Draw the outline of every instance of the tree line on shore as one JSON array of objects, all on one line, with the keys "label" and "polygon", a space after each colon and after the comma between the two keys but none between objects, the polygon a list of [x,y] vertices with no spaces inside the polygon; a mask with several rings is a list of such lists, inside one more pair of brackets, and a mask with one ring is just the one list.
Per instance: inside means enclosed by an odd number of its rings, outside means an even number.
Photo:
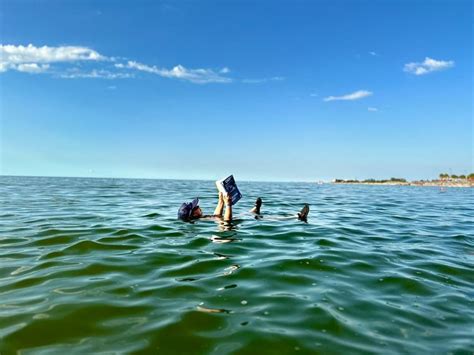
[{"label": "tree line on shore", "polygon": [[[347,180],[343,179],[334,179],[333,182],[336,183],[373,183],[377,184],[384,183],[408,183],[407,179],[401,178],[397,178],[393,177],[389,179],[376,180],[372,178],[363,180],[351,179]],[[474,182],[474,173],[467,175],[457,175],[453,174],[441,173],[439,176],[439,180],[432,180],[432,182],[440,181],[449,181],[453,182],[460,181],[467,181]],[[418,182],[429,182],[429,180],[422,180]]]},{"label": "tree line on shore", "polygon": [[403,178],[397,178],[393,177],[390,179],[386,179],[378,180],[371,178],[372,179],[358,180],[357,179],[353,180],[335,179],[334,182],[337,183],[391,183],[389,182],[396,183],[407,183],[407,180]]},{"label": "tree line on shore", "polygon": [[452,174],[443,173],[439,174],[439,179],[442,180],[459,180],[457,179],[464,180],[474,180],[474,173],[472,173],[466,176],[467,175],[458,175]]}]

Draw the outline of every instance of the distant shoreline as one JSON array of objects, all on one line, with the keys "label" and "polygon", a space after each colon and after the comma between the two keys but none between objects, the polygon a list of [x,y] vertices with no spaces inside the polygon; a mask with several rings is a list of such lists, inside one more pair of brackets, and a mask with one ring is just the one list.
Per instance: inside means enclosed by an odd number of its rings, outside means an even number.
[{"label": "distant shoreline", "polygon": [[358,181],[360,182],[352,181],[333,181],[332,184],[347,185],[367,185],[390,186],[417,186],[440,187],[474,187],[474,181],[459,182],[447,181],[424,181],[402,182],[394,182],[390,181],[384,182],[368,182]]}]

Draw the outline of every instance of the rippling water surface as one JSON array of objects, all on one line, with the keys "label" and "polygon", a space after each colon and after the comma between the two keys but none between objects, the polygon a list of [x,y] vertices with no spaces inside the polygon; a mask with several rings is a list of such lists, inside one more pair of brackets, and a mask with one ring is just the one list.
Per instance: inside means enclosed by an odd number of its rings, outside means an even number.
[{"label": "rippling water surface", "polygon": [[[296,183],[238,183],[244,197],[235,207],[236,219],[230,227],[214,221],[202,221],[192,224],[176,221],[176,212],[182,202],[199,195],[204,212],[212,213],[216,202],[214,182],[195,181],[2,177],[0,182],[0,353],[93,353],[203,353],[210,354],[279,353],[472,353],[474,349],[474,190],[458,188],[446,189],[423,187],[345,186]],[[300,209],[305,201],[312,206],[308,223],[270,217],[292,215]],[[256,220],[247,213],[257,196],[262,196],[264,219]]]}]

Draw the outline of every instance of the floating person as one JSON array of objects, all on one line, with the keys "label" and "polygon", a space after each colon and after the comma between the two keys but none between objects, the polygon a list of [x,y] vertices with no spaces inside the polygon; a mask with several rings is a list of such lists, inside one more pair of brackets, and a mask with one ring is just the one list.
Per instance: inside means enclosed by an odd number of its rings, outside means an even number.
[{"label": "floating person", "polygon": [[237,186],[233,175],[227,176],[227,178],[215,181],[216,187],[219,193],[218,202],[213,215],[204,215],[199,205],[199,199],[195,198],[191,203],[183,203],[178,212],[178,218],[187,221],[192,221],[196,219],[209,218],[217,218],[221,220],[225,205],[225,213],[223,217],[224,222],[228,222],[232,220],[232,206],[240,200],[242,196]]},{"label": "floating person", "polygon": [[[230,195],[225,195],[221,192],[219,192],[218,202],[213,214],[211,215],[204,215],[199,205],[199,200],[197,197],[189,203],[183,203],[178,211],[178,218],[187,222],[192,222],[199,219],[218,219],[227,222],[232,221],[232,200]],[[255,206],[249,211],[254,214],[256,219],[260,219],[264,218],[270,220],[285,220],[297,218],[297,219],[306,223],[309,212],[309,205],[305,204],[300,212],[295,215],[287,216],[264,216],[261,214],[262,200],[260,197],[256,199]],[[225,213],[223,214],[225,206]]]}]

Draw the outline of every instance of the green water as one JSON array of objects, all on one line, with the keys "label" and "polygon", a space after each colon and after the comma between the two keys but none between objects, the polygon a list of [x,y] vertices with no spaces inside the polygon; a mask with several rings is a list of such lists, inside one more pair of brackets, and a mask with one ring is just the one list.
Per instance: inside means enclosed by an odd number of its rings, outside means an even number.
[{"label": "green water", "polygon": [[[402,354],[472,354],[474,350],[474,190],[458,188],[444,190],[426,187],[343,186],[294,183],[238,183],[244,197],[235,207],[236,221],[229,227],[213,221],[202,221],[192,224],[176,221],[176,212],[182,202],[199,195],[203,211],[212,213],[217,198],[213,182],[196,181],[47,178],[25,178],[0,176],[0,353],[45,354],[83,353],[284,354],[360,354],[365,353]],[[268,215],[290,215],[299,210],[306,201],[312,208],[307,224],[294,220],[276,220]],[[264,218],[258,221],[245,214],[257,196],[262,196]]]}]

